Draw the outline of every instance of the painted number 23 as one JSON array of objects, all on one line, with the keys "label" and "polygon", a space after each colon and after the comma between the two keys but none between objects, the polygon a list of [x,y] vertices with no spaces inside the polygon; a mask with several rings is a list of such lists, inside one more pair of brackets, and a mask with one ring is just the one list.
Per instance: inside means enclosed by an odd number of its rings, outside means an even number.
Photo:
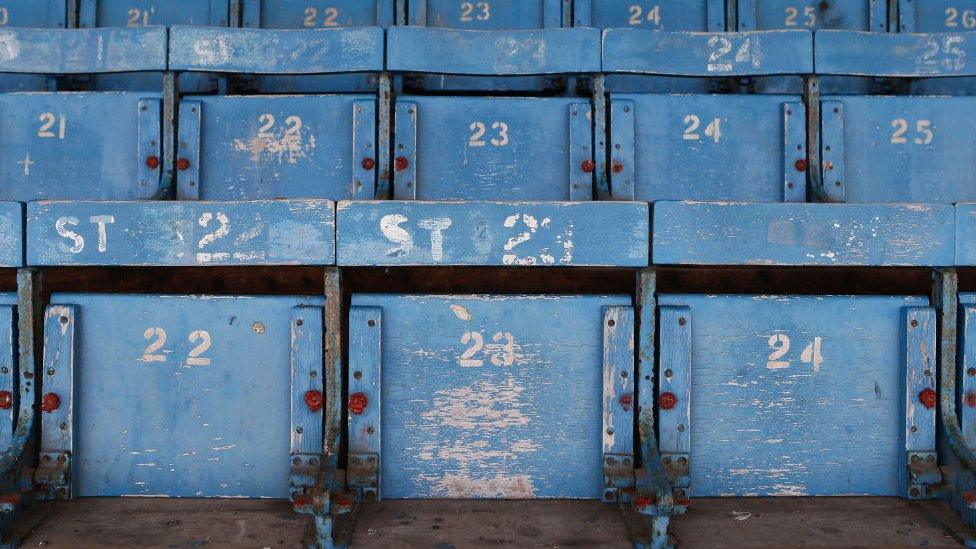
[{"label": "painted number 23", "polygon": [[[786,334],[780,333],[776,333],[769,337],[767,344],[772,350],[768,357],[766,368],[772,370],[785,369],[790,367],[790,360],[781,360],[789,353],[791,344],[790,338]],[[803,349],[799,360],[804,363],[811,363],[815,372],[820,370],[820,366],[823,361],[822,353],[821,349],[822,345],[822,338],[818,336]]]},{"label": "painted number 23", "polygon": [[[508,136],[509,126],[504,122],[496,122],[491,123],[491,128],[493,135],[488,142],[492,145],[498,147],[506,146],[509,142],[509,134]],[[469,129],[472,133],[467,144],[471,147],[482,147],[486,145],[484,138],[487,131],[486,124],[480,121],[477,121],[470,124]]]},{"label": "painted number 23", "polygon": [[484,365],[484,359],[475,357],[480,353],[489,357],[491,364],[498,366],[511,366],[516,361],[514,336],[507,332],[497,332],[492,337],[493,343],[485,344],[483,333],[470,331],[464,333],[460,340],[462,345],[468,346],[459,357],[458,362],[461,367],[480,367]]}]

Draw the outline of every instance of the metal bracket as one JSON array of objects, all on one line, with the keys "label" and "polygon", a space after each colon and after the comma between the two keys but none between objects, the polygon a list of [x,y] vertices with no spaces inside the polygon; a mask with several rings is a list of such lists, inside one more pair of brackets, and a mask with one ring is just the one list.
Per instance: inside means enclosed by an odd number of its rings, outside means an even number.
[{"label": "metal bracket", "polygon": [[660,440],[662,460],[671,484],[677,488],[687,489],[690,485],[690,424],[691,392],[690,388],[691,366],[691,309],[686,306],[660,306],[660,354],[658,404],[660,420]]},{"label": "metal bracket", "polygon": [[603,426],[603,462],[604,484],[603,500],[608,502],[629,501],[634,487],[633,433],[635,409],[634,396],[634,349],[632,343],[634,336],[634,312],[631,306],[608,306],[603,308]]},{"label": "metal bracket", "polygon": [[924,487],[941,483],[942,476],[937,464],[937,457],[934,450],[936,446],[936,407],[938,403],[935,380],[936,318],[935,310],[930,307],[905,307],[902,316],[902,328],[904,332],[903,360],[905,368],[905,417],[904,434],[907,495],[910,499],[922,499],[930,496]]},{"label": "metal bracket", "polygon": [[610,120],[611,136],[611,144],[609,158],[609,164],[610,192],[613,200],[635,200],[635,121],[634,104],[633,100],[617,99],[611,98]]},{"label": "metal bracket", "polygon": [[634,462],[633,455],[628,453],[616,454],[604,453],[603,458],[604,490],[603,502],[624,502],[631,501],[634,483]]},{"label": "metal bracket", "polygon": [[415,102],[403,101],[396,101],[394,122],[395,128],[395,145],[393,153],[393,168],[394,199],[401,200],[411,200],[416,199],[417,193],[417,128],[418,106]]},{"label": "metal bracket", "polygon": [[671,484],[677,488],[687,489],[690,485],[690,456],[686,453],[664,453],[662,456],[662,461]]},{"label": "metal bracket", "polygon": [[138,103],[137,144],[137,172],[140,185],[147,187],[152,186],[157,188],[156,195],[159,196],[159,187],[162,180],[162,173],[166,166],[163,161],[161,124],[162,114],[162,101],[158,99],[140,99]]},{"label": "metal bracket", "polygon": [[577,201],[592,200],[594,176],[596,165],[593,144],[593,112],[589,103],[571,103],[569,107],[569,143],[570,147],[569,160],[570,187],[569,192],[570,200]]},{"label": "metal bracket", "polygon": [[350,199],[374,199],[376,195],[376,184],[377,162],[380,153],[376,145],[377,119],[377,106],[375,98],[367,100],[357,100],[353,102],[353,140],[351,184],[348,195]]},{"label": "metal bracket", "polygon": [[845,202],[844,110],[843,103],[839,101],[821,101],[821,167],[822,191],[827,200],[834,202]]},{"label": "metal bracket", "polygon": [[290,470],[289,479],[290,487],[289,498],[298,512],[314,512],[313,493],[322,467],[323,429],[322,413],[324,402],[322,374],[323,360],[323,307],[298,306],[292,309],[290,322],[291,330],[290,346],[291,352],[291,415]]},{"label": "metal bracket", "polygon": [[908,452],[909,498],[914,499],[925,499],[931,497],[930,488],[941,485],[943,479],[941,470],[938,465],[936,452]]},{"label": "metal bracket", "polygon": [[39,465],[34,473],[34,482],[43,491],[39,499],[67,499],[71,498],[70,483],[70,468],[71,460],[69,452],[42,452],[40,456]]},{"label": "metal bracket", "polygon": [[73,306],[50,305],[45,313],[44,332],[44,345],[41,410],[41,440],[40,465],[34,478],[47,488],[47,498],[71,498],[70,467],[70,458],[73,451],[73,362],[75,354],[75,324],[77,317],[77,308]]},{"label": "metal bracket", "polygon": [[379,477],[379,455],[375,453],[365,453],[361,454],[349,454],[346,472],[347,485],[357,487],[358,491],[357,495],[358,501],[373,502],[378,501],[380,496]]},{"label": "metal bracket", "polygon": [[807,163],[806,140],[806,110],[804,104],[800,102],[789,102],[783,104],[784,127],[783,159],[784,187],[784,202],[806,202]]},{"label": "metal bracket", "polygon": [[202,111],[202,101],[181,101],[179,106],[178,139],[178,144],[176,152],[177,184],[177,200],[200,200],[200,158]]}]

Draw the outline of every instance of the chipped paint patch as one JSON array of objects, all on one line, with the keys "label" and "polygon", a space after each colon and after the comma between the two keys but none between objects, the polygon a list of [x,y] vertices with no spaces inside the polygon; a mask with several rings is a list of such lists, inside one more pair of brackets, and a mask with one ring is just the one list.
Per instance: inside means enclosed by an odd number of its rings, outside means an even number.
[{"label": "chipped paint patch", "polygon": [[429,422],[428,428],[434,430],[449,427],[482,432],[490,432],[528,425],[530,418],[524,411],[525,404],[520,397],[525,389],[512,378],[508,378],[504,383],[494,384],[489,381],[481,381],[472,386],[450,388],[436,391],[434,399],[427,411],[421,413],[421,418]]},{"label": "chipped paint patch", "polygon": [[528,475],[503,475],[475,478],[466,474],[447,474],[441,477],[425,478],[431,482],[431,497],[466,499],[490,498],[521,499],[529,499],[534,497],[535,491],[532,480]]},{"label": "chipped paint patch", "polygon": [[[316,140],[314,135],[309,135],[308,140],[304,140],[300,121],[297,126],[283,127],[273,132],[259,131],[256,136],[248,140],[235,139],[233,145],[235,150],[249,153],[251,161],[258,162],[265,156],[280,164],[286,163],[296,165],[299,159],[306,158],[309,152],[316,148]],[[293,125],[295,116],[286,118],[287,124],[290,120]]]},{"label": "chipped paint patch", "polygon": [[472,321],[472,316],[468,309],[460,305],[455,304],[451,305],[451,309],[457,318],[463,321]]}]

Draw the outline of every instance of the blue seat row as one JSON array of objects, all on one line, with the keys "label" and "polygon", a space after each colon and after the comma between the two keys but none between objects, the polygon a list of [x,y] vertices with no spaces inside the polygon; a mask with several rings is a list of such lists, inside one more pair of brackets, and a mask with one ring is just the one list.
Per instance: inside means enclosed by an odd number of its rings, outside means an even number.
[{"label": "blue seat row", "polygon": [[2,266],[118,265],[138,266],[295,265],[386,266],[437,265],[504,266],[587,266],[708,265],[953,266],[976,265],[973,234],[976,229],[976,207],[972,204],[777,204],[710,202],[657,202],[651,225],[647,203],[619,201],[563,202],[513,202],[363,201],[281,200],[226,202],[194,201],[150,202],[49,201],[28,203],[25,223],[20,203],[2,203]]}]

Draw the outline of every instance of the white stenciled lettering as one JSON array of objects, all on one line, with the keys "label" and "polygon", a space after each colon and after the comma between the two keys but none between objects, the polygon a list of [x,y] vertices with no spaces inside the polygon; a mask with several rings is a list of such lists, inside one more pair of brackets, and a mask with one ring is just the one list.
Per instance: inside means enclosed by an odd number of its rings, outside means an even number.
[{"label": "white stenciled lettering", "polygon": [[99,252],[105,252],[107,249],[107,231],[106,226],[109,224],[115,224],[115,217],[111,215],[101,215],[99,216],[91,216],[89,219],[90,222],[98,225],[98,246],[97,248]]},{"label": "white stenciled lettering", "polygon": [[63,237],[72,241],[72,245],[67,249],[72,253],[79,253],[85,248],[85,239],[79,234],[67,228],[67,226],[78,226],[79,220],[75,217],[68,216],[58,218],[55,223],[55,227],[58,234]]},{"label": "white stenciled lettering", "polygon": [[380,229],[385,238],[399,246],[387,250],[386,255],[390,257],[398,257],[406,255],[410,253],[414,246],[413,240],[410,234],[399,225],[407,221],[406,217],[400,214],[391,214],[383,216],[380,220]]},{"label": "white stenciled lettering", "polygon": [[418,227],[431,231],[430,239],[431,241],[431,255],[434,261],[438,261],[443,259],[443,239],[444,241],[443,231],[449,228],[452,224],[452,220],[448,218],[423,219],[418,223]]}]

